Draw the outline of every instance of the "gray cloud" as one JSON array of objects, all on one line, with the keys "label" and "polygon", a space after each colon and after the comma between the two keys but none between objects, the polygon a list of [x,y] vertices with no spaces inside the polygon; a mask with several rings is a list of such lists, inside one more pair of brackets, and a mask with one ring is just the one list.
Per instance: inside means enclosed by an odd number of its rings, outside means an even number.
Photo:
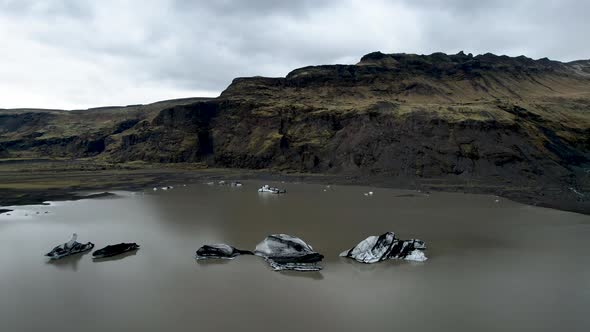
[{"label": "gray cloud", "polygon": [[423,0],[406,1],[409,7],[421,13],[422,26],[425,39],[429,44],[424,43],[424,50],[469,49],[475,53],[493,52],[511,55],[525,55],[536,58],[545,57],[566,61],[590,57],[590,45],[581,41],[590,30],[590,22],[584,13],[590,12],[590,2],[573,0],[554,1],[548,0],[536,1],[532,0],[512,1],[508,0],[486,1],[453,0],[447,1]]},{"label": "gray cloud", "polygon": [[58,1],[54,0],[43,1],[31,0],[0,0],[0,7],[4,14],[16,15],[35,16],[40,17],[47,16],[56,18],[59,17],[71,17],[81,19],[86,18],[93,13],[90,5],[81,1],[69,0]]},{"label": "gray cloud", "polygon": [[246,1],[230,0],[208,1],[171,0],[149,1],[68,1],[0,0],[0,38],[6,51],[0,53],[0,76],[0,107],[44,106],[49,107],[87,107],[108,104],[144,103],[161,99],[200,95],[217,95],[237,76],[283,76],[294,68],[307,65],[331,63],[354,63],[363,55],[372,51],[426,53],[439,51],[454,53],[463,50],[474,53],[492,53],[570,60],[590,57],[590,44],[585,42],[585,36],[590,30],[590,24],[584,17],[590,10],[590,3],[581,1],[529,1],[406,0],[392,1],[330,0],[276,1],[268,0]]},{"label": "gray cloud", "polygon": [[195,10],[206,11],[211,14],[219,16],[241,16],[254,17],[278,14],[293,16],[298,16],[303,15],[318,8],[331,5],[333,1],[327,0],[310,0],[288,1],[264,0],[252,0],[250,1],[236,0],[201,1],[183,0],[177,0],[173,2],[173,6],[180,11],[191,10]]}]

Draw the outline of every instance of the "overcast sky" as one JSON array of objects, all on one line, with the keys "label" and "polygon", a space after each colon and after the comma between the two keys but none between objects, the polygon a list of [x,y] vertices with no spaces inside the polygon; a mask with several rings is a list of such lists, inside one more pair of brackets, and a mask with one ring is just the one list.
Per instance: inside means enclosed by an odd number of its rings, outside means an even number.
[{"label": "overcast sky", "polygon": [[295,68],[313,64],[356,63],[362,55],[373,51],[427,54],[438,51],[453,53],[462,50],[476,54],[489,52],[516,56],[522,54],[535,58],[547,57],[564,61],[590,58],[589,24],[590,0],[496,0],[440,0],[332,0],[218,0],[196,1],[184,0],[134,1],[0,0],[0,108],[27,107],[62,108],[83,108],[107,105],[122,105],[193,96],[216,96],[237,76],[283,76]]}]

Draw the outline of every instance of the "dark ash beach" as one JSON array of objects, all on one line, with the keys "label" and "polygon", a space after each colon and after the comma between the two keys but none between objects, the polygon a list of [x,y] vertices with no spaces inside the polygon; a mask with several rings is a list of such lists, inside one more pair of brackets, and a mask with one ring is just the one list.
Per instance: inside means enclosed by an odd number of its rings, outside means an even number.
[{"label": "dark ash beach", "polygon": [[449,181],[449,179],[426,179],[406,181],[402,178],[377,176],[318,174],[257,170],[208,168],[200,164],[171,164],[125,163],[117,164],[80,160],[40,160],[34,161],[23,160],[19,161],[0,161],[0,206],[40,204],[46,201],[75,200],[88,198],[89,193],[94,195],[113,190],[139,191],[156,186],[174,185],[224,180],[257,180],[369,186],[387,188],[407,189],[419,191],[453,192],[496,195],[529,205],[547,207],[586,214],[590,214],[590,196],[579,193],[590,192],[590,188],[580,188],[577,193],[567,187],[555,188],[532,183],[528,186],[519,185],[515,186],[505,185],[489,186],[472,179],[461,181]]}]

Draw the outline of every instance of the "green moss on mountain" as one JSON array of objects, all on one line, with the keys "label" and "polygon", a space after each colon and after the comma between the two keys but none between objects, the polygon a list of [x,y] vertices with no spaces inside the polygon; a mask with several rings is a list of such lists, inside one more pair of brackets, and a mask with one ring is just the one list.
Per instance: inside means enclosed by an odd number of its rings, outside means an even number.
[{"label": "green moss on mountain", "polygon": [[556,187],[589,189],[590,143],[590,61],[564,63],[545,59],[535,60],[524,57],[435,53],[431,55],[387,54],[376,52],[364,56],[358,64],[313,66],[297,69],[282,78],[237,78],[218,98],[176,100],[152,104],[73,111],[45,110],[0,110],[0,158],[91,158],[107,162],[145,161],[170,163],[197,162],[216,167],[286,170],[296,172],[346,174],[415,179],[460,179],[490,184],[506,183],[527,185],[533,183]]}]

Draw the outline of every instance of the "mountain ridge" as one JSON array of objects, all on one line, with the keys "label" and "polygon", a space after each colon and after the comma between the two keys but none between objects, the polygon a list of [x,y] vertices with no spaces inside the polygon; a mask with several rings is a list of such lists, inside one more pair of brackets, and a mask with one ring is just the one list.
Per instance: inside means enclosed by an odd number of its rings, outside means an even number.
[{"label": "mountain ridge", "polygon": [[273,78],[263,77],[236,78],[217,98],[187,99],[135,106],[62,112],[22,111],[0,111],[0,158],[90,158],[112,162],[143,161],[161,163],[197,162],[214,167],[265,169],[287,172],[320,173],[413,180],[436,179],[445,182],[465,182],[515,187],[559,188],[571,199],[587,205],[586,200],[569,189],[574,188],[579,192],[590,191],[587,169],[590,169],[590,76],[586,75],[590,61],[584,60],[565,63],[546,59],[535,60],[525,57],[433,53],[429,55],[373,53],[363,56],[357,64],[309,66],[293,70],[284,77]]}]

